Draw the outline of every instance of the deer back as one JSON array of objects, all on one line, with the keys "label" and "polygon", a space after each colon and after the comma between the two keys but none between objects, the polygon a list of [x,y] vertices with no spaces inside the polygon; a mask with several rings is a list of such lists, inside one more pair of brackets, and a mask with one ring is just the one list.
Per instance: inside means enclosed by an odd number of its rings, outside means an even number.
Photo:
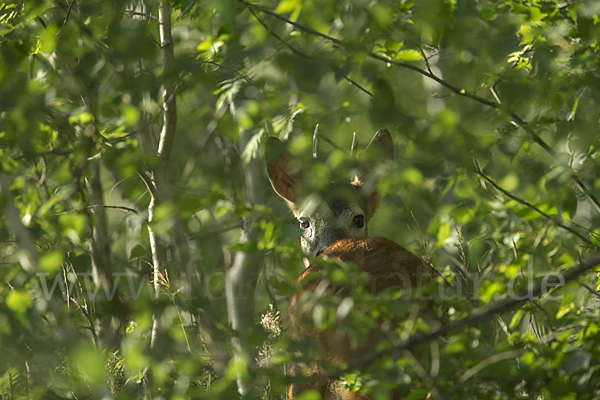
[{"label": "deer back", "polygon": [[[393,241],[382,237],[361,239],[345,239],[338,241],[325,250],[320,257],[326,256],[348,262],[352,262],[357,265],[359,269],[368,275],[367,287],[372,295],[376,295],[387,289],[401,289],[409,292],[413,288],[417,288],[431,282],[434,277],[439,275],[433,268],[423,263],[421,259]],[[292,297],[290,304],[290,318],[295,330],[301,336],[316,337],[324,352],[326,359],[333,363],[346,363],[376,349],[377,343],[391,333],[381,329],[374,329],[368,332],[363,344],[357,347],[352,346],[343,326],[318,332],[309,322],[313,309],[301,305],[301,298],[305,293],[313,291],[322,284],[324,277],[320,266],[312,264],[300,275],[298,280],[302,286],[300,292]],[[329,284],[326,291],[336,296],[346,297],[351,295],[352,288],[347,286],[341,287]],[[313,279],[306,279],[318,275]],[[406,301],[401,298],[397,301]]]}]

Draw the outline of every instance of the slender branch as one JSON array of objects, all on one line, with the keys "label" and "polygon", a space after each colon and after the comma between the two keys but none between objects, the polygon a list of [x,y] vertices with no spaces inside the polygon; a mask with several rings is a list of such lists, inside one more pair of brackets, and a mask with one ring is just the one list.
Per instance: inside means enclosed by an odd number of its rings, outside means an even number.
[{"label": "slender branch", "polygon": [[[34,245],[38,247],[39,249],[44,251],[48,252],[51,250],[48,248],[46,248],[39,244],[34,242]],[[10,239],[8,240],[0,240],[0,243],[15,243],[18,241],[14,239]],[[0,192],[1,194],[1,189]]]},{"label": "slender branch", "polygon": [[45,30],[47,27],[47,23],[46,25],[45,21],[40,17],[35,18],[38,20]]},{"label": "slender branch", "polygon": [[123,210],[134,214],[138,214],[137,210],[136,210],[132,208],[121,206],[117,206],[105,205],[98,204],[94,205],[90,205],[83,208],[56,213],[55,215],[60,215],[72,213],[75,213],[92,209],[96,208],[115,209]]},{"label": "slender branch", "polygon": [[66,17],[63,23],[64,26],[68,21],[73,7],[76,2],[76,0],[72,0],[70,5],[69,6]]},{"label": "slender branch", "polygon": [[583,1],[564,2],[553,6],[541,5],[532,4],[532,3],[526,1],[516,0],[512,0],[516,3],[523,5],[527,7],[532,7],[541,9],[546,10],[558,10],[574,5],[583,3]]},{"label": "slender branch", "polygon": [[255,12],[252,8],[248,8],[249,10],[257,20],[265,29],[270,34],[274,37],[281,43],[288,48],[294,53],[304,58],[311,58],[309,55],[299,50],[294,47],[289,43],[284,40],[271,29]]},{"label": "slender branch", "polygon": [[88,322],[89,327],[85,326],[80,326],[83,328],[89,329],[92,334],[94,342],[94,346],[98,349],[99,343],[99,339],[92,316],[89,314],[88,306],[85,302],[84,305],[80,305],[76,298],[72,297],[70,299],[78,308],[84,316]]},{"label": "slender branch", "polygon": [[220,226],[210,227],[206,227],[203,232],[191,237],[196,240],[200,240],[206,238],[215,236],[235,229],[239,229],[243,228],[243,224],[241,220],[235,220]]},{"label": "slender branch", "polygon": [[[395,60],[389,58],[373,52],[367,54],[374,59],[403,68],[412,70],[426,77],[435,81],[456,95],[468,98],[490,107],[498,110],[512,119],[511,123],[517,127],[522,129],[549,154],[555,159],[558,159],[556,152],[520,117],[511,109],[498,102],[494,102],[481,97],[453,85],[434,74],[430,71],[425,70],[411,63]],[[323,38],[347,49],[350,48],[344,41],[322,33],[299,23],[291,20],[277,13],[260,6],[250,3],[244,0],[237,0],[243,4],[255,15],[254,10],[258,10],[274,17],[303,31],[316,36]],[[565,165],[570,171],[570,176],[577,186],[588,198],[592,203],[598,212],[600,212],[600,201],[578,177],[570,166]],[[271,30],[265,26],[266,30]]]},{"label": "slender branch", "polygon": [[204,132],[196,144],[196,148],[194,153],[188,160],[182,174],[182,181],[187,182],[192,174],[198,160],[201,159],[200,155],[204,150],[218,127],[218,122],[229,108],[228,103],[224,103],[219,109],[215,111],[214,116],[206,127]]},{"label": "slender branch", "polygon": [[151,19],[157,20],[158,18],[154,16],[150,13],[146,13],[134,11],[125,11],[125,15],[132,16],[139,16],[143,17],[148,20]]},{"label": "slender branch", "polygon": [[570,175],[571,179],[575,182],[576,186],[584,193],[593,204],[598,212],[600,212],[600,202],[598,199],[580,179],[576,174],[574,170],[570,169]]},{"label": "slender branch", "polygon": [[421,54],[426,65],[428,73],[429,72],[432,76],[433,74],[429,61],[422,47],[420,45],[419,47],[419,51]]},{"label": "slender branch", "polygon": [[237,0],[248,8],[256,9],[267,14],[272,16],[286,23],[293,25],[301,30],[316,36],[318,36],[331,41],[337,44],[342,46],[346,46],[345,42],[322,33],[294,21],[292,21],[285,17],[264,7],[259,6],[248,2],[243,0]]},{"label": "slender branch", "polygon": [[363,87],[359,84],[346,76],[343,78],[345,79],[352,85],[356,87],[368,95],[372,98],[375,98],[375,95],[371,92]]},{"label": "slender branch", "polygon": [[[74,150],[59,150],[55,149],[52,143],[49,144],[50,148],[50,149],[35,155],[38,157],[41,157],[46,155],[53,154],[64,156],[68,155],[74,152]],[[14,160],[18,161],[25,158],[25,157],[26,156],[22,155],[14,158]]]},{"label": "slender branch", "polygon": [[198,60],[194,59],[193,61],[196,62],[213,65],[217,67],[219,69],[223,69],[228,70],[235,73],[238,76],[243,79],[248,83],[251,83],[251,78],[244,73],[240,72],[239,71],[235,69],[219,63],[214,61],[210,61]]},{"label": "slender branch", "polygon": [[21,247],[23,247],[25,251],[19,261],[23,268],[28,272],[33,273],[37,272],[39,268],[38,263],[38,254],[34,240],[29,230],[25,227],[21,221],[20,214],[14,203],[14,199],[7,180],[6,179],[2,168],[0,165],[0,209],[6,217],[9,224],[15,232],[17,241]]},{"label": "slender branch", "polygon": [[600,247],[585,237],[575,230],[569,227],[554,219],[549,215],[545,213],[535,206],[526,201],[519,198],[502,188],[483,173],[480,168],[476,160],[474,162],[477,174],[480,176],[501,192],[506,196],[516,201],[521,204],[526,206],[533,210],[558,226],[566,230],[591,246],[595,249],[599,249]]},{"label": "slender branch", "polygon": [[518,357],[532,350],[530,349],[522,348],[520,349],[512,350],[496,354],[493,355],[483,360],[463,373],[458,380],[458,384],[463,384],[468,380],[479,373],[485,368],[495,363],[502,361],[507,360]]},{"label": "slender branch", "polygon": [[171,18],[170,1],[166,0],[161,0],[159,7],[159,25],[161,45],[163,52],[163,100],[164,114],[163,127],[161,131],[158,152],[159,159],[165,167],[168,163],[170,156],[177,123],[177,117],[175,91],[175,84],[170,75],[174,57],[173,41],[171,33]]},{"label": "slender branch", "polygon": [[[253,8],[255,6],[249,6],[248,9],[262,26],[274,37],[281,43],[288,48],[295,54],[301,57],[306,58],[312,58],[312,56],[299,50],[283,39],[272,30],[256,13]],[[347,76],[344,76],[344,79],[357,88],[370,96],[370,97],[375,98],[374,94]],[[279,14],[260,8],[260,10],[270,15],[279,16]],[[249,3],[242,1],[242,3],[248,5]],[[306,29],[310,29],[311,28],[303,27]],[[313,31],[316,35],[317,31]]]},{"label": "slender branch", "polygon": [[[347,367],[337,371],[333,371],[322,375],[311,377],[311,379],[325,379],[337,377],[368,365],[382,357],[390,355],[397,356],[407,349],[412,349],[419,344],[428,342],[440,337],[468,326],[474,326],[480,323],[488,321],[492,316],[509,311],[523,302],[535,299],[548,292],[547,282],[542,281],[535,287],[529,289],[509,298],[490,304],[475,310],[469,316],[445,325],[441,325],[427,332],[411,336],[407,340],[402,340],[393,347],[370,353],[349,363]],[[576,279],[584,273],[589,271],[600,264],[600,253],[597,253],[586,261],[580,263],[575,267],[573,267],[562,274],[562,280],[565,284]]]},{"label": "slender branch", "polygon": [[412,367],[419,377],[421,379],[429,386],[433,398],[440,400],[444,400],[445,398],[442,394],[440,389],[436,381],[424,367],[415,356],[412,351],[407,349],[403,351],[404,358],[408,360]]},{"label": "slender branch", "polygon": [[[234,356],[235,360],[246,359],[251,369],[255,365],[256,349],[247,339],[247,334],[255,322],[253,318],[254,306],[254,296],[259,274],[263,264],[263,257],[251,252],[237,251],[233,263],[227,271],[225,287],[225,291],[228,319],[232,328],[239,334],[231,338],[234,349]],[[243,170],[245,189],[245,205],[249,208],[257,204],[264,204],[267,192],[262,174],[263,168],[259,158],[255,158],[248,163]],[[261,230],[256,223],[258,216],[252,214],[244,218],[239,243],[250,243],[262,234]],[[240,373],[237,377],[238,392],[247,397],[254,388]],[[251,137],[251,133],[247,130],[240,141],[236,159],[239,166],[243,166],[239,155],[246,146]]]}]

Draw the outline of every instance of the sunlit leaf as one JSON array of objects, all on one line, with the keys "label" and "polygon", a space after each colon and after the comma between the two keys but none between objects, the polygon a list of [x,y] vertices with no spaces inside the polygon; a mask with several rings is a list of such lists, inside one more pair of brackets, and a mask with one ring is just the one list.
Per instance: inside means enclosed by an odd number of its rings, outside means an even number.
[{"label": "sunlit leaf", "polygon": [[410,49],[408,50],[402,50],[397,53],[396,58],[400,59],[401,60],[409,62],[420,61],[423,57],[421,53],[419,51]]}]

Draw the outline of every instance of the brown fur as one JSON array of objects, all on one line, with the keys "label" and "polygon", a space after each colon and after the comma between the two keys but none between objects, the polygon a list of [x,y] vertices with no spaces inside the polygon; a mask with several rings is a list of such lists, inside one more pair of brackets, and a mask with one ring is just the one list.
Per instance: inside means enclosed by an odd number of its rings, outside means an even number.
[{"label": "brown fur", "polygon": [[[365,168],[351,181],[346,177],[338,176],[327,187],[315,192],[308,190],[302,177],[303,169],[301,160],[289,152],[286,144],[273,137],[269,138],[266,144],[266,156],[268,177],[275,192],[284,199],[295,217],[309,223],[303,230],[301,242],[303,251],[307,255],[315,257],[336,241],[345,238],[363,238],[368,237],[369,222],[380,204],[381,197],[376,189],[377,175],[367,167],[393,159],[393,144],[391,136],[387,130],[383,129],[377,132],[361,156],[361,161]],[[364,216],[364,225],[354,225],[353,218]]]},{"label": "brown fur", "polygon": [[[355,263],[360,270],[368,274],[369,278],[368,288],[374,296],[386,289],[404,289],[417,288],[431,281],[433,277],[440,275],[434,269],[423,263],[421,259],[394,242],[382,237],[362,239],[343,239],[330,246],[320,257],[326,256],[336,258],[342,261]],[[355,348],[351,346],[348,336],[339,329],[329,329],[319,332],[307,322],[312,314],[312,310],[301,307],[300,300],[304,293],[314,290],[323,280],[322,275],[304,284],[300,292],[291,298],[289,313],[293,328],[299,337],[316,337],[323,351],[324,358],[331,363],[347,363],[368,353],[375,351],[379,342],[390,333],[380,330],[371,330],[363,344]],[[293,384],[289,390],[290,398],[301,391],[310,388],[315,389],[325,395],[340,399],[367,399],[359,392],[350,392],[339,386],[338,382],[324,381],[299,386]],[[320,273],[321,267],[312,264],[300,276],[298,280],[301,284],[308,277]],[[327,289],[331,295],[344,297],[350,295],[350,288],[329,286]],[[318,365],[309,370],[310,376],[322,373]],[[401,398],[406,394],[400,389],[393,394],[393,398]],[[299,367],[295,366],[293,374],[297,375]]]},{"label": "brown fur", "polygon": [[[266,152],[267,170],[269,178],[275,192],[285,200],[293,214],[301,223],[303,233],[301,241],[302,249],[307,256],[327,256],[354,263],[369,276],[369,289],[374,296],[386,289],[408,289],[418,287],[431,280],[436,271],[422,263],[419,258],[394,242],[381,237],[368,239],[369,221],[379,206],[382,196],[376,191],[377,175],[372,172],[374,165],[393,159],[393,143],[390,133],[382,128],[375,135],[361,156],[362,170],[352,181],[344,178],[332,183],[319,193],[306,193],[302,178],[303,169],[300,160],[288,152],[285,144],[274,137],[268,139]],[[297,337],[315,337],[323,350],[323,359],[331,363],[347,363],[375,349],[378,343],[392,333],[381,329],[371,329],[363,345],[352,346],[347,327],[339,326],[335,329],[318,331],[307,323],[312,312],[301,305],[302,294],[308,294],[323,282],[323,274],[308,282],[307,276],[321,273],[320,269],[306,258],[307,269],[298,279],[303,286],[302,291],[292,297],[290,304],[290,320]],[[288,395],[291,400],[305,389],[314,389],[320,392],[324,399],[367,399],[359,392],[348,392],[336,381],[321,381],[290,385]],[[351,287],[328,286],[326,290],[333,296],[351,296]],[[322,369],[318,362],[307,370],[309,375],[317,376],[322,374]],[[301,375],[303,365],[297,364],[291,368],[290,375]],[[401,398],[406,394],[401,391],[395,391],[392,398]],[[356,217],[364,217],[364,225],[354,223]]]}]

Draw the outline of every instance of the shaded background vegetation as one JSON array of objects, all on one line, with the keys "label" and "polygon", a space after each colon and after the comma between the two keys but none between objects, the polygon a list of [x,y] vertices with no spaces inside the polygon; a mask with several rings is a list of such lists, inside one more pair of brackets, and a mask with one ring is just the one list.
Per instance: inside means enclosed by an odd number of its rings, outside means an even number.
[{"label": "shaded background vegetation", "polygon": [[[320,124],[322,158],[309,169],[314,183],[327,182],[350,149],[353,131],[364,145],[378,128],[388,128],[397,147],[394,162],[381,171],[382,206],[370,224],[371,236],[386,236],[427,259],[478,306],[492,306],[515,292],[553,272],[562,273],[597,253],[600,216],[599,105],[599,1],[300,1],[171,1],[137,3],[114,1],[33,1],[1,3],[0,9],[0,369],[3,398],[236,398],[241,390],[248,397],[281,398],[290,379],[280,371],[305,344],[293,343],[285,311],[302,265],[297,224],[269,186],[263,163],[264,138],[269,135],[291,140],[294,151],[309,160],[315,124]],[[427,345],[427,357],[393,359],[387,351],[363,374],[362,384],[375,398],[386,398],[384,388],[406,384],[414,399],[429,393],[438,398],[593,398],[599,396],[597,274],[591,270],[552,292],[501,310],[504,326],[491,314],[485,323],[472,322]],[[382,303],[364,296],[355,301],[352,324],[371,326]],[[469,316],[467,307],[448,316],[453,322]],[[317,319],[320,325],[335,323],[334,313]],[[417,329],[431,330],[424,322]]]}]

